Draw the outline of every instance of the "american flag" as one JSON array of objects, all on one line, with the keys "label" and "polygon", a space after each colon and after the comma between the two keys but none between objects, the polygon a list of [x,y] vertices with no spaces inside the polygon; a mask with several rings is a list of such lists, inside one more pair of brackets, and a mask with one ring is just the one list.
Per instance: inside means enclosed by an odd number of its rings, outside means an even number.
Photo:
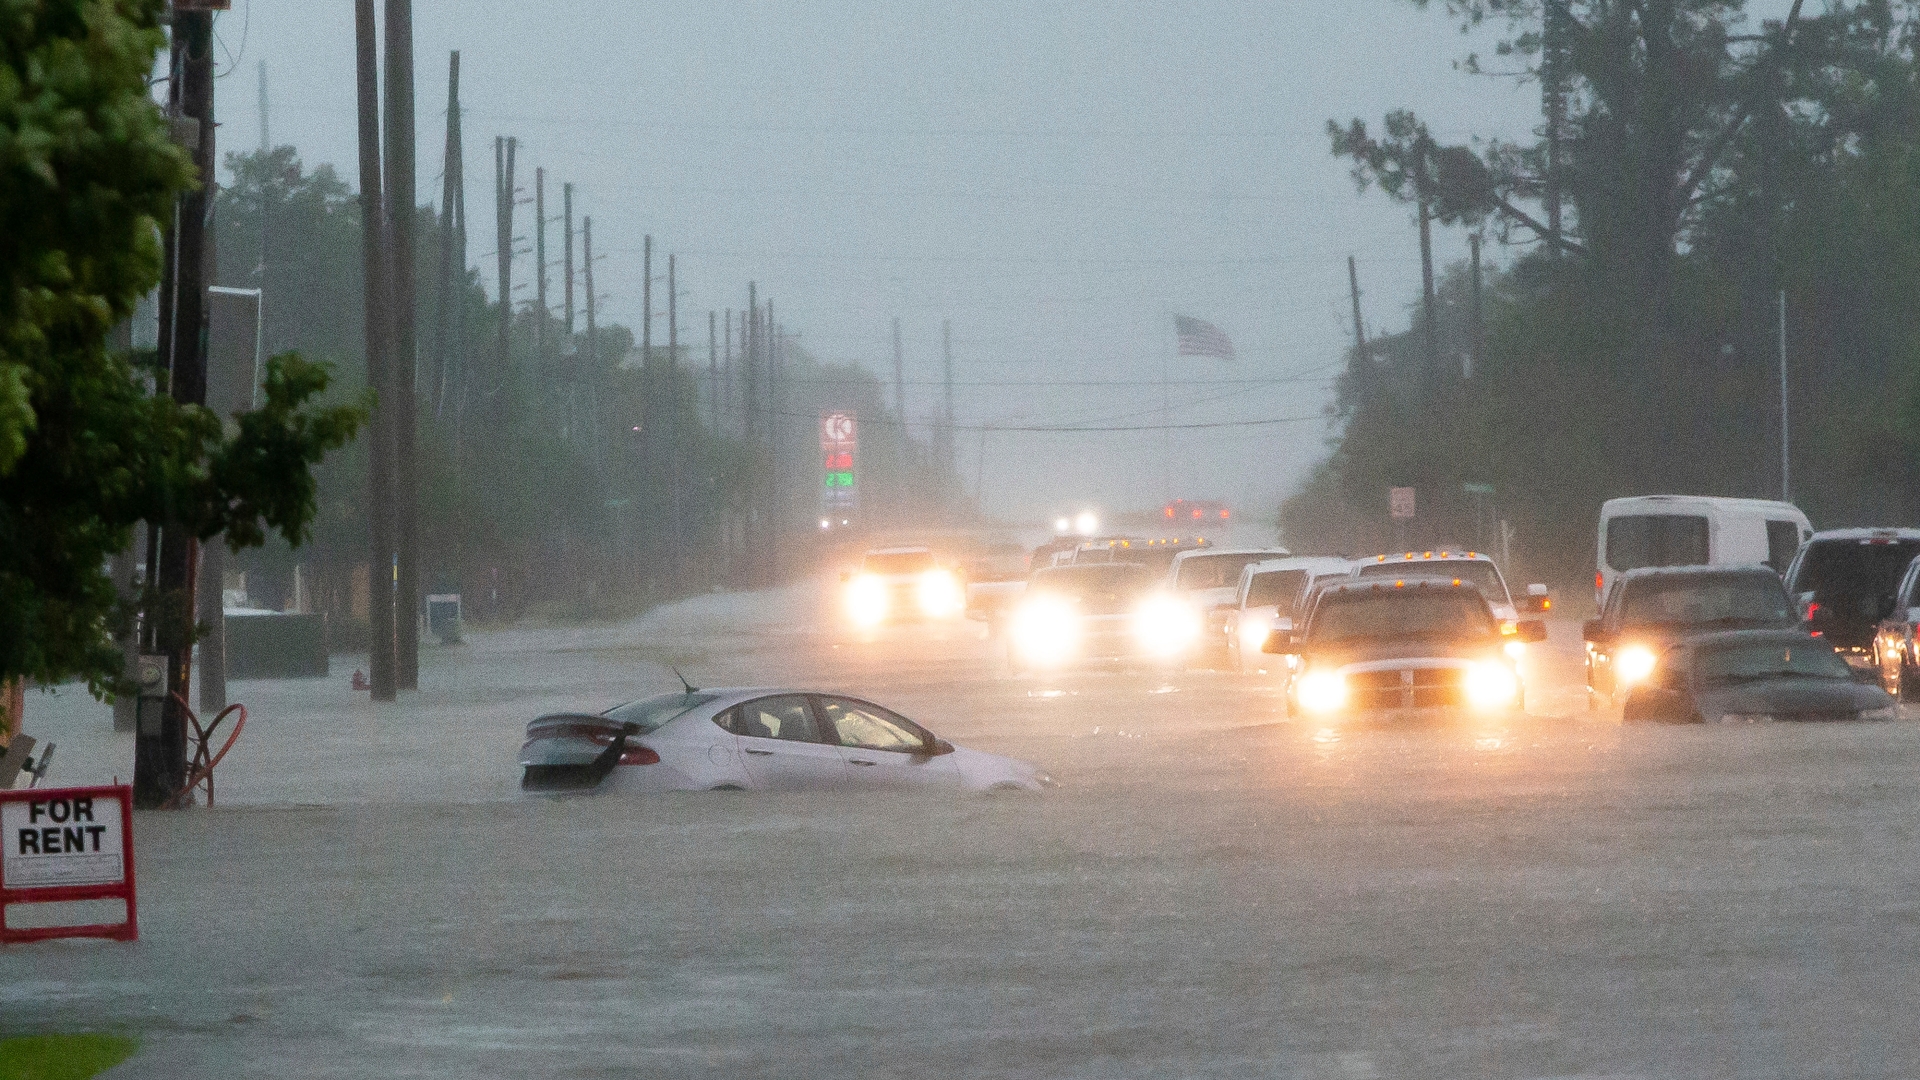
[{"label": "american flag", "polygon": [[1205,356],[1231,360],[1235,358],[1233,345],[1226,335],[1217,327],[1205,321],[1176,314],[1174,318],[1178,340],[1178,356]]}]

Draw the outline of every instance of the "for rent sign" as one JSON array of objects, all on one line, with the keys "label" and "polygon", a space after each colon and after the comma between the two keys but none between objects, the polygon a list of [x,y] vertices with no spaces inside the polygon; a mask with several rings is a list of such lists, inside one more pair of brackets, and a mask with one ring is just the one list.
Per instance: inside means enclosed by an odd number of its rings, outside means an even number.
[{"label": "for rent sign", "polygon": [[[0,791],[0,942],[68,936],[112,937],[130,940],[137,936],[131,834],[130,789],[115,787]],[[7,924],[7,905],[96,899],[124,899],[127,912],[125,923],[10,929]]]}]

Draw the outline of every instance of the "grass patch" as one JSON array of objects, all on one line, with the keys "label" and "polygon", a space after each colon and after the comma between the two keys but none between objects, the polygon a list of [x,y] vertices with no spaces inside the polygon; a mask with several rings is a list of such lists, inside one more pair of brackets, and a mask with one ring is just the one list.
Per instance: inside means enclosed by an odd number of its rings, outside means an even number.
[{"label": "grass patch", "polygon": [[136,1048],[134,1040],[119,1036],[99,1034],[39,1035],[0,1039],[0,1080],[85,1080],[126,1060]]}]

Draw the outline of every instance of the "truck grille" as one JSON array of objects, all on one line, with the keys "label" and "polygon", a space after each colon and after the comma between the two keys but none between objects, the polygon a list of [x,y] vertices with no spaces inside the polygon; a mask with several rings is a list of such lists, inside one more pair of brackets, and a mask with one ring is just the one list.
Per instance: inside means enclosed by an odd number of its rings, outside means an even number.
[{"label": "truck grille", "polygon": [[1464,705],[1464,669],[1450,668],[1416,668],[1360,672],[1349,676],[1349,689],[1353,706],[1363,710],[1410,708],[1434,708]]}]

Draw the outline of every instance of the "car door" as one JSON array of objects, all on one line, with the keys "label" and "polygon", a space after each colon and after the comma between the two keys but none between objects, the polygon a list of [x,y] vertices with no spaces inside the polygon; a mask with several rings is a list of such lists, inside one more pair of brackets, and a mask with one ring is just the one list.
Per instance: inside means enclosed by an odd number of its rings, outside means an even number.
[{"label": "car door", "polygon": [[822,717],[830,734],[838,739],[850,786],[873,788],[904,788],[959,787],[962,780],[950,754],[933,755],[926,752],[933,742],[932,736],[913,722],[871,703],[849,698],[824,696],[818,699]]},{"label": "car door", "polygon": [[754,699],[729,709],[727,728],[737,736],[748,776],[757,790],[805,790],[845,786],[847,767],[838,747],[826,738],[807,694],[785,694]]}]

